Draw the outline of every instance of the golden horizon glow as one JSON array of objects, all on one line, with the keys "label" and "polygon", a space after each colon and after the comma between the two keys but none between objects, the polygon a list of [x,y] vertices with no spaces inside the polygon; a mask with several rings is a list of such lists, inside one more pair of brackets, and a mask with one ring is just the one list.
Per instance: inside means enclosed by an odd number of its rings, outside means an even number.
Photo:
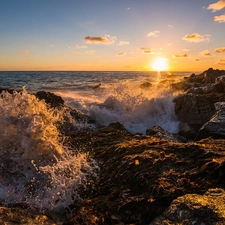
[{"label": "golden horizon glow", "polygon": [[168,66],[167,59],[165,58],[158,58],[154,60],[151,65],[152,65],[153,70],[158,71],[167,71],[169,67]]}]

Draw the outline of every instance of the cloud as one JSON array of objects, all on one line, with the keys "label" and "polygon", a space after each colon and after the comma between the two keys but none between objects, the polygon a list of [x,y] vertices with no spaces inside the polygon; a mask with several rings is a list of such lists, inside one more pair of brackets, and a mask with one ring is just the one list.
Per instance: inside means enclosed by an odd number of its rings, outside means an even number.
[{"label": "cloud", "polygon": [[158,33],[160,33],[160,31],[156,30],[154,31],[152,31],[147,34],[147,37],[157,37]]},{"label": "cloud", "polygon": [[145,54],[154,54],[154,52],[149,48],[142,47],[138,49],[140,50]]},{"label": "cloud", "polygon": [[213,55],[208,51],[210,50],[205,50],[200,53],[204,56],[207,57],[209,57]]},{"label": "cloud", "polygon": [[219,15],[221,16],[216,16],[212,19],[215,21],[221,23],[225,22],[225,15]]},{"label": "cloud", "polygon": [[122,56],[125,55],[125,52],[120,52],[119,51],[118,56]]},{"label": "cloud", "polygon": [[87,42],[85,43],[92,44],[113,44],[115,42],[116,38],[117,37],[111,37],[110,35],[106,35],[102,37],[100,36],[95,37],[91,36],[88,36],[84,37],[84,40]]},{"label": "cloud", "polygon": [[130,43],[127,41],[120,41],[119,44],[116,45],[128,45]]},{"label": "cloud", "polygon": [[200,61],[200,59],[198,58],[196,58],[195,61]]},{"label": "cloud", "polygon": [[80,54],[77,52],[73,51],[72,54]]},{"label": "cloud", "polygon": [[129,7],[125,9],[127,10],[128,11],[132,8]]},{"label": "cloud", "polygon": [[172,56],[175,58],[185,58],[189,56],[186,54],[176,54]]},{"label": "cloud", "polygon": [[219,53],[225,53],[225,47],[220,47],[222,48],[218,48],[214,49],[214,52]]},{"label": "cloud", "polygon": [[225,58],[222,58],[220,59],[218,64],[221,65],[225,65]]},{"label": "cloud", "polygon": [[174,27],[170,24],[166,25],[171,28]]},{"label": "cloud", "polygon": [[210,36],[208,35],[199,35],[198,33],[194,33],[192,34],[187,34],[181,39],[183,40],[191,42],[200,42],[205,41],[210,39],[205,37]]},{"label": "cloud", "polygon": [[224,8],[225,8],[225,1],[224,0],[220,0],[217,2],[209,5],[207,9],[212,10],[214,12],[215,12]]},{"label": "cloud", "polygon": [[190,51],[190,49],[183,49],[183,51],[187,51],[186,52]]},{"label": "cloud", "polygon": [[85,49],[89,47],[86,46],[82,46],[76,45],[76,49]]}]

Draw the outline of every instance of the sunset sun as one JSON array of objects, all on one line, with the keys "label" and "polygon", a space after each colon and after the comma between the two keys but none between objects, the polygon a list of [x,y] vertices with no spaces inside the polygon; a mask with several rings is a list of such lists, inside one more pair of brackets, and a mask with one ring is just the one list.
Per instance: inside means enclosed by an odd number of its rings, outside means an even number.
[{"label": "sunset sun", "polygon": [[158,58],[153,61],[151,67],[152,65],[153,70],[158,71],[164,71],[168,70],[168,68],[167,59],[163,58]]}]

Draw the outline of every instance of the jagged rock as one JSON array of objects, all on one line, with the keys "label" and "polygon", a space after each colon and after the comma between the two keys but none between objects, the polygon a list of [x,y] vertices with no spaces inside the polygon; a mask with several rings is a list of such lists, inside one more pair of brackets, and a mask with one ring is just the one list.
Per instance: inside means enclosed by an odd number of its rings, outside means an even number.
[{"label": "jagged rock", "polygon": [[187,138],[189,140],[193,140],[195,139],[197,134],[197,130],[192,127],[187,123],[180,123],[179,126],[179,132],[178,134],[182,136]]},{"label": "jagged rock", "polygon": [[[175,105],[175,112],[178,118],[181,122],[185,122],[191,125],[197,125],[201,126],[209,120],[215,112],[214,101],[215,99],[219,99],[220,98],[216,96],[212,94],[213,95],[199,95],[189,94],[185,94],[179,96],[174,99]],[[225,95],[223,97],[225,100]]]},{"label": "jagged rock", "polygon": [[167,225],[182,224],[191,225],[195,224],[216,225],[221,225],[225,224],[225,190],[216,188],[218,189],[209,189],[204,195],[192,194],[188,194],[180,197],[174,200],[169,207],[162,215],[149,224],[151,225]]},{"label": "jagged rock", "polygon": [[210,120],[202,126],[198,133],[197,140],[208,137],[219,138],[225,138],[225,102],[216,102],[215,105],[216,112]]},{"label": "jagged rock", "polygon": [[165,140],[175,142],[186,142],[186,139],[182,137],[181,137],[178,135],[172,134],[162,128],[158,126],[154,126],[146,130],[146,135],[157,137],[163,140]]},{"label": "jagged rock", "polygon": [[149,82],[145,82],[141,84],[140,87],[141,88],[145,89],[151,87],[153,85]]},{"label": "jagged rock", "polygon": [[[67,225],[112,224],[150,224],[157,217],[161,215],[169,206],[173,200],[190,193],[203,194],[210,188],[222,187],[225,188],[225,140],[221,140],[206,139],[193,143],[179,143],[171,142],[150,136],[138,135],[134,135],[122,129],[114,129],[111,125],[96,132],[79,134],[71,140],[71,145],[75,148],[80,145],[89,152],[90,152],[95,159],[100,162],[100,169],[99,178],[96,183],[96,189],[94,195],[76,207],[73,216],[64,224]],[[204,209],[206,213],[215,205],[210,205]]]},{"label": "jagged rock", "polygon": [[55,221],[49,218],[45,215],[40,214],[36,212],[32,212],[32,210],[19,208],[17,207],[7,208],[9,207],[0,206],[0,224],[8,224],[12,225],[21,224],[25,225],[26,224],[38,225],[42,224],[47,225],[57,225],[64,224],[58,220]]},{"label": "jagged rock", "polygon": [[41,100],[44,99],[46,103],[50,105],[50,107],[60,107],[64,105],[64,101],[61,97],[54,94],[54,93],[42,91],[40,91],[35,94],[37,98]]}]

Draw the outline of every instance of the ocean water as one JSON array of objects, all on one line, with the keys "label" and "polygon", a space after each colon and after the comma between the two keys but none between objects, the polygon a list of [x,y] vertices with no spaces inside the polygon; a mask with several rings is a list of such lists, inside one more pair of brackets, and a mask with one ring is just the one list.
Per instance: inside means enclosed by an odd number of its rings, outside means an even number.
[{"label": "ocean water", "polygon": [[[49,91],[61,96],[67,105],[77,109],[93,118],[100,124],[105,126],[113,122],[120,122],[132,133],[145,133],[146,129],[157,124],[172,133],[177,133],[179,123],[174,112],[173,98],[180,93],[174,93],[170,88],[170,84],[192,74],[192,72],[161,73],[147,72],[0,72],[0,88],[11,88],[17,90],[23,90],[21,95],[16,92],[12,95],[5,92],[1,93],[0,105],[0,203],[5,205],[24,203],[42,212],[46,210],[65,215],[70,215],[71,211],[70,205],[77,201],[82,201],[83,197],[78,190],[87,188],[91,181],[98,178],[98,163],[87,154],[78,149],[71,149],[63,143],[65,138],[58,129],[57,124],[63,123],[66,116],[76,127],[77,123],[68,114],[65,110],[49,109],[44,101],[38,100],[35,96],[30,94],[39,91]],[[85,124],[79,124],[79,129],[85,128]]]}]

